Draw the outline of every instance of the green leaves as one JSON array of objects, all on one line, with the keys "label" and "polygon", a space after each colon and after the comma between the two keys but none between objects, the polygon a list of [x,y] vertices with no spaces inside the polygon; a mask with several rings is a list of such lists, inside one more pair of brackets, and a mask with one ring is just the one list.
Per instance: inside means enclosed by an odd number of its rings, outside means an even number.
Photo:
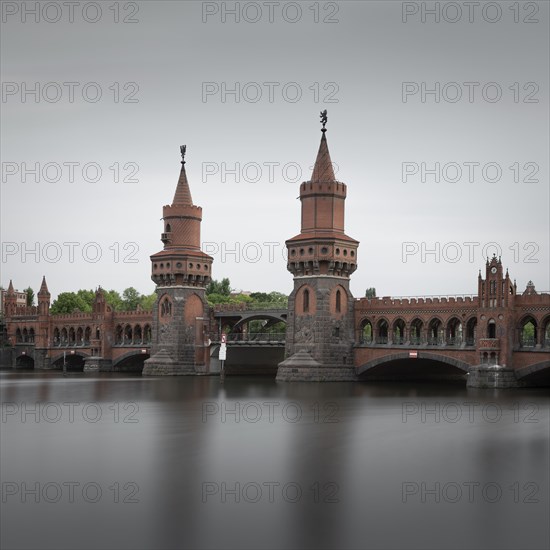
[{"label": "green leaves", "polygon": [[[140,294],[133,286],[123,290],[122,297],[118,291],[114,290],[103,290],[107,304],[115,311],[134,311],[141,307],[141,309],[148,311],[152,309],[157,297],[156,293],[148,294]],[[67,292],[61,293],[53,303],[51,307],[51,314],[55,315],[62,314],[70,314],[76,312],[91,312],[96,293],[92,290],[82,289],[76,292]]]}]

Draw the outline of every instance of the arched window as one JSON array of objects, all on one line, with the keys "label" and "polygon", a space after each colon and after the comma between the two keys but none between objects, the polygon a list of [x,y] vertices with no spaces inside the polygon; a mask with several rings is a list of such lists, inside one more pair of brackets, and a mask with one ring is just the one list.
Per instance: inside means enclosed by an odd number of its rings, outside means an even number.
[{"label": "arched window", "polygon": [[443,330],[442,328],[442,324],[440,320],[435,318],[430,321],[428,328],[428,345],[442,345],[442,334]]},{"label": "arched window", "polygon": [[150,344],[152,339],[151,325],[146,324],[144,328],[144,341],[146,344]]},{"label": "arched window", "polygon": [[495,322],[492,318],[488,323],[487,337],[490,339],[495,339],[496,337],[496,326]]},{"label": "arched window", "polygon": [[142,343],[142,330],[140,325],[135,325],[134,329],[133,338],[133,343],[138,345]]},{"label": "arched window", "polygon": [[341,312],[341,292],[342,291],[338,290],[336,292],[336,303],[335,308],[336,306],[336,312]]},{"label": "arched window", "polygon": [[405,343],[405,323],[402,319],[398,319],[394,322],[393,329],[393,343],[397,345],[401,345]]},{"label": "arched window", "polygon": [[360,339],[360,343],[364,344],[368,344],[372,343],[373,337],[372,323],[368,320],[364,320],[361,326]]},{"label": "arched window", "polygon": [[473,317],[467,322],[466,329],[466,345],[471,346],[475,345],[476,340],[477,324],[477,318]]},{"label": "arched window", "polygon": [[171,228],[170,224],[166,224],[165,232],[171,232]]},{"label": "arched window", "polygon": [[123,329],[122,325],[117,325],[116,329],[115,338],[115,344],[120,345],[123,343]]},{"label": "arched window", "polygon": [[376,343],[381,344],[387,344],[388,340],[388,324],[386,320],[382,319],[378,322],[377,328],[377,332],[378,332],[376,340]]},{"label": "arched window", "polygon": [[171,316],[172,312],[172,304],[169,298],[167,297],[162,301],[161,306],[161,317]]},{"label": "arched window", "polygon": [[85,344],[89,344],[90,343],[91,333],[91,329],[88,325],[88,327],[86,327],[84,334],[84,342]]},{"label": "arched window", "polygon": [[526,317],[523,321],[520,328],[520,343],[521,347],[535,347],[537,344],[537,324],[534,318],[530,317]]},{"label": "arched window", "polygon": [[22,343],[23,341],[22,333],[20,329],[18,328],[17,327],[16,334],[16,343]]},{"label": "arched window", "polygon": [[410,340],[411,344],[416,345],[422,344],[421,343],[423,322],[417,318],[412,321],[410,331]]},{"label": "arched window", "polygon": [[446,345],[460,345],[462,342],[462,325],[461,321],[457,317],[453,317],[447,324]]},{"label": "arched window", "polygon": [[309,298],[310,298],[308,289],[305,289],[303,292],[303,308],[302,308],[304,313],[309,312]]}]

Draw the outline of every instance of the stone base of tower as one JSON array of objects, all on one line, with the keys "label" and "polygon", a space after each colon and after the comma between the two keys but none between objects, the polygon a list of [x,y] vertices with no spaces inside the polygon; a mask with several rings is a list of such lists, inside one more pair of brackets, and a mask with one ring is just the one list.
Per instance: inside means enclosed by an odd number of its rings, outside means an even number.
[{"label": "stone base of tower", "polygon": [[518,388],[524,386],[521,382],[517,380],[514,369],[495,365],[478,365],[470,369],[467,379],[467,387],[477,388],[496,389]]},{"label": "stone base of tower", "polygon": [[175,361],[165,349],[161,349],[160,351],[145,361],[142,373],[143,376],[178,376],[204,374],[190,362]]},{"label": "stone base of tower", "polygon": [[101,357],[92,356],[88,357],[84,360],[84,365],[83,372],[87,373],[108,372],[112,372],[112,360],[108,359],[105,359]]},{"label": "stone base of tower", "polygon": [[303,350],[297,352],[278,365],[276,380],[285,382],[292,381],[319,382],[354,381],[358,380],[354,366],[336,366],[324,365],[314,360],[307,351]]}]

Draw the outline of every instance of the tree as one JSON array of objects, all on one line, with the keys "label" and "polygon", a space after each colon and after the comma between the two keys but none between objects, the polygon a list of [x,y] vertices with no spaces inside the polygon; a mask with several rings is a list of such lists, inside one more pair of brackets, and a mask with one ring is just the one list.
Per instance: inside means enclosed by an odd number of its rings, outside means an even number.
[{"label": "tree", "polygon": [[122,309],[125,311],[133,311],[137,309],[138,304],[140,304],[141,298],[141,294],[133,287],[128,287],[123,291],[122,300]]},{"label": "tree", "polygon": [[112,309],[114,311],[118,311],[122,310],[123,301],[118,291],[114,290],[104,290],[106,302]]},{"label": "tree", "polygon": [[29,306],[33,306],[34,304],[34,300],[35,294],[32,288],[29,286],[28,288],[23,291],[26,293],[26,305]]},{"label": "tree", "polygon": [[57,298],[53,303],[50,310],[52,315],[66,314],[70,314],[76,311],[85,312],[91,312],[92,310],[91,304],[88,304],[84,298],[77,293],[71,292],[65,292],[59,294]]},{"label": "tree", "polygon": [[91,311],[95,298],[95,292],[92,290],[81,289],[77,291],[76,295],[80,298],[86,303],[89,308],[89,311]]},{"label": "tree", "polygon": [[365,297],[370,298],[375,298],[376,296],[376,289],[373,287],[371,287],[366,289]]},{"label": "tree", "polygon": [[157,296],[156,292],[151,293],[153,294],[147,295],[142,295],[140,301],[140,305],[143,310],[148,311],[152,310],[157,298]]},{"label": "tree", "polygon": [[220,281],[218,281],[213,279],[209,284],[206,289],[206,295],[213,294],[217,294],[225,296],[229,296],[231,293],[231,287],[229,278],[224,278]]}]

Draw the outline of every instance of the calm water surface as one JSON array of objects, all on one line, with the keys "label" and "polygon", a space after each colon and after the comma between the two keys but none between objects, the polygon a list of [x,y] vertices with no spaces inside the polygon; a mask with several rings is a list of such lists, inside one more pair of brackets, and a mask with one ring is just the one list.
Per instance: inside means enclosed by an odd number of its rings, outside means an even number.
[{"label": "calm water surface", "polygon": [[548,388],[517,390],[474,390],[453,384],[339,383],[279,383],[267,378],[227,378],[223,386],[216,377],[187,377],[152,379],[115,375],[16,373],[0,373],[2,410],[0,441],[2,490],[1,541],[2,549],[167,549],[172,548],[295,549],[548,549],[550,545],[549,475],[550,400]]}]

